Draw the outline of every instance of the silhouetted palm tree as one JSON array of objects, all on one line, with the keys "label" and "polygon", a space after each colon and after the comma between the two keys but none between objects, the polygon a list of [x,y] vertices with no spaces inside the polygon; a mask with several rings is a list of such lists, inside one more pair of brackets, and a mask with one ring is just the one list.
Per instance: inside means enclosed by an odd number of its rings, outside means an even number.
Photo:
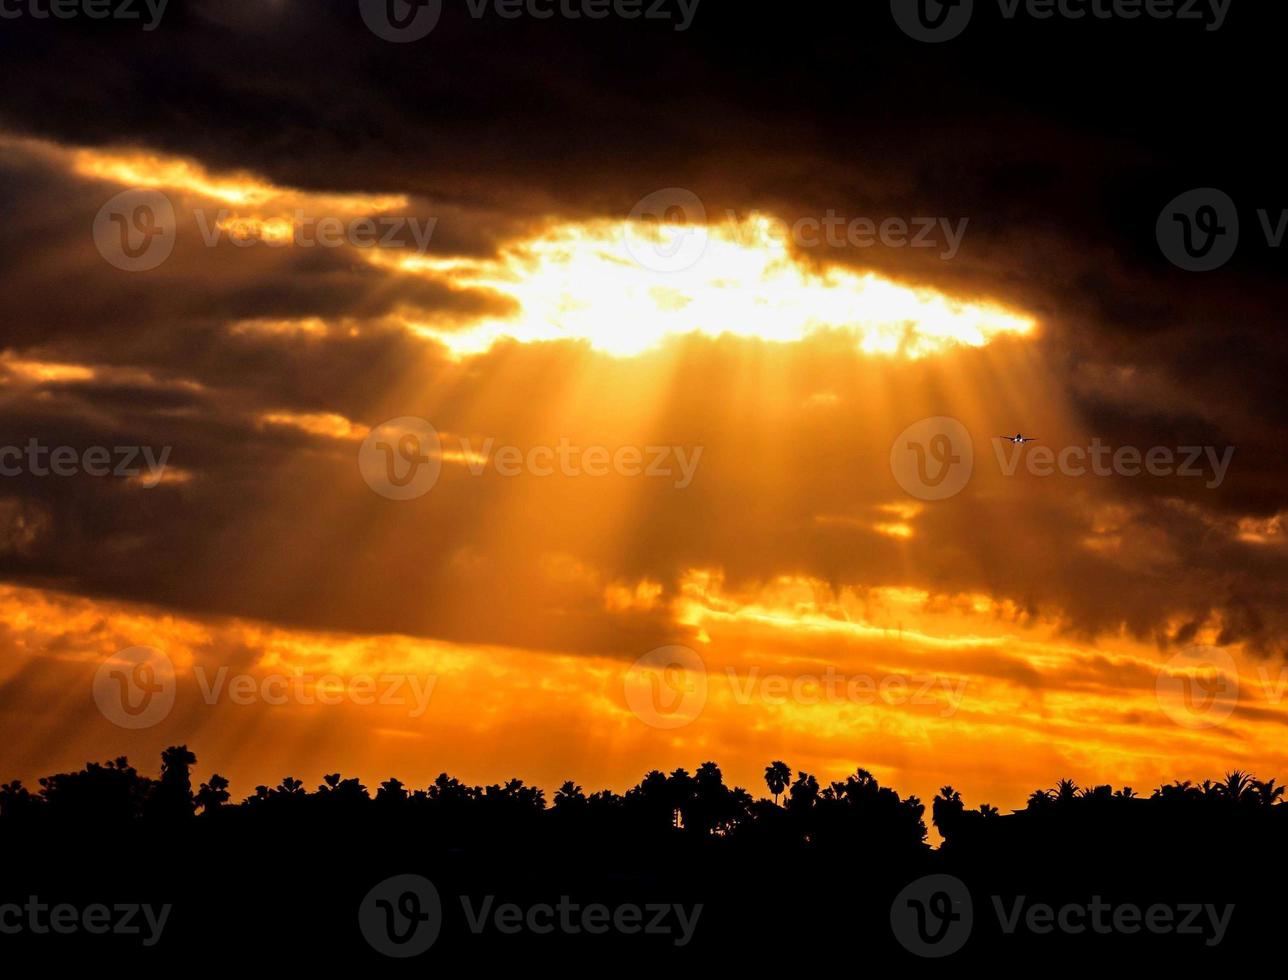
[{"label": "silhouetted palm tree", "polygon": [[553,798],[553,806],[556,811],[571,811],[583,809],[588,802],[581,787],[570,780],[563,783]]},{"label": "silhouetted palm tree", "polygon": [[785,790],[791,780],[791,769],[783,761],[775,761],[765,768],[764,777],[769,791],[773,794],[775,804],[777,804],[779,795]]},{"label": "silhouetted palm tree", "polygon": [[949,786],[943,786],[932,802],[932,821],[946,839],[953,836],[960,827],[965,807],[959,792]]},{"label": "silhouetted palm tree", "polygon": [[184,746],[172,746],[163,751],[161,757],[161,777],[152,790],[147,801],[147,807],[153,815],[173,820],[189,817],[194,813],[195,805],[191,784],[190,768],[196,761],[195,755]]},{"label": "silhouetted palm tree", "polygon": [[1258,802],[1265,806],[1273,806],[1279,798],[1284,795],[1285,787],[1281,785],[1276,785],[1276,780],[1272,779],[1267,782],[1257,781],[1253,784]]},{"label": "silhouetted palm tree", "polygon": [[1166,784],[1155,789],[1150,798],[1173,803],[1182,803],[1202,798],[1205,794],[1204,790],[1194,786],[1189,780],[1182,781],[1178,779],[1173,784]]},{"label": "silhouetted palm tree", "polygon": [[216,773],[210,777],[209,782],[201,784],[199,791],[195,795],[194,802],[202,811],[203,816],[212,814],[227,803],[230,798],[229,787],[229,781],[224,777]]},{"label": "silhouetted palm tree", "polygon": [[1027,803],[1027,809],[1035,811],[1045,809],[1054,803],[1054,795],[1052,790],[1044,789],[1039,789],[1032,792],[1029,797]]},{"label": "silhouetted palm tree", "polygon": [[790,789],[790,798],[787,807],[797,810],[807,810],[815,804],[819,794],[819,785],[815,777],[801,770]]},{"label": "silhouetted palm tree", "polygon": [[1253,799],[1255,795],[1255,780],[1252,775],[1242,770],[1237,769],[1225,773],[1224,781],[1218,788],[1219,795],[1234,803],[1240,803]]},{"label": "silhouetted palm tree", "polygon": [[381,784],[377,791],[376,801],[385,804],[397,804],[405,802],[408,798],[408,793],[403,783],[395,778],[391,778]]}]

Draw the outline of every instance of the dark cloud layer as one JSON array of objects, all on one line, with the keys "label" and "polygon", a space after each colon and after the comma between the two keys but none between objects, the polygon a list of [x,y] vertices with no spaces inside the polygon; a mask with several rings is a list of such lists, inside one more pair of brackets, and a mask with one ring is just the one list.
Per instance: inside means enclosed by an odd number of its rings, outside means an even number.
[{"label": "dark cloud layer", "polygon": [[[1284,617],[1282,544],[1249,544],[1238,523],[1284,512],[1284,276],[1279,253],[1257,241],[1256,209],[1288,207],[1267,102],[1279,89],[1277,50],[1288,13],[1268,4],[1237,6],[1220,32],[1180,23],[1001,23],[985,12],[962,40],[932,48],[902,36],[882,3],[808,6],[704,1],[689,32],[668,24],[475,19],[449,1],[440,27],[421,44],[389,45],[365,30],[355,2],[172,2],[161,27],[9,20],[0,27],[0,53],[14,81],[0,98],[0,128],[66,146],[141,147],[306,190],[407,195],[411,212],[441,216],[432,247],[440,255],[479,255],[554,218],[624,217],[640,197],[661,187],[691,187],[713,215],[762,209],[790,221],[809,215],[969,217],[970,233],[952,262],[909,250],[839,249],[827,258],[969,295],[998,297],[1039,317],[1041,337],[909,364],[866,358],[822,342],[772,352],[753,342],[694,340],[633,361],[615,361],[578,345],[506,346],[462,363],[396,323],[401,311],[449,324],[507,308],[499,297],[377,267],[351,250],[181,247],[157,273],[131,278],[100,261],[87,230],[116,185],[47,168],[28,148],[0,149],[0,347],[13,359],[95,365],[94,379],[11,378],[0,384],[0,444],[167,445],[189,481],[143,491],[131,482],[8,478],[0,490],[0,574],[25,581],[309,625],[569,649],[636,650],[683,633],[658,610],[603,615],[604,586],[653,579],[672,597],[686,568],[723,568],[734,583],[805,573],[840,586],[906,582],[936,591],[985,591],[1063,617],[1074,631],[1165,635],[1174,623],[1222,622],[1226,639],[1279,650]],[[1031,424],[1071,444],[1236,446],[1238,463],[1220,489],[1185,480],[980,480],[960,499],[924,510],[906,543],[872,531],[873,509],[900,496],[885,465],[892,436],[912,420],[954,414],[981,435]],[[263,421],[271,413],[335,415],[367,427],[395,415],[425,414],[444,432],[493,435],[500,443],[667,444],[705,447],[700,478],[683,494],[660,482],[478,478],[453,465],[425,501],[395,509],[356,480],[355,442]],[[1154,242],[1154,223],[1167,200],[1194,186],[1223,187],[1244,209],[1245,245],[1229,266],[1205,277],[1172,268]],[[321,335],[232,332],[238,321],[313,319],[329,325]],[[638,399],[660,379],[655,418],[593,409]],[[898,412],[880,419],[860,393],[881,391]],[[857,522],[850,532],[817,519],[840,515]],[[1117,541],[1110,551],[1084,546],[1094,536]],[[810,398],[840,393],[822,412]]]}]

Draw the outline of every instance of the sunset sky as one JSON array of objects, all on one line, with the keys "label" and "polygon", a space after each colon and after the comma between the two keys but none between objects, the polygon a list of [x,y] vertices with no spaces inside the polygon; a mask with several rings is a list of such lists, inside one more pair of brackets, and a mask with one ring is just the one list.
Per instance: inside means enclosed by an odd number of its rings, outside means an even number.
[{"label": "sunset sky", "polygon": [[[424,41],[394,45],[365,28],[356,4],[313,0],[173,0],[156,31],[118,23],[6,21],[0,51],[14,80],[0,99],[0,447],[138,447],[137,476],[41,475],[24,462],[0,478],[0,779],[26,779],[120,754],[151,771],[162,747],[184,742],[241,797],[291,774],[314,786],[326,771],[425,786],[436,774],[625,790],[646,771],[718,761],[728,780],[764,794],[763,766],[778,758],[827,782],[862,768],[924,801],[949,782],[971,803],[1014,807],[1061,777],[1147,789],[1236,767],[1288,777],[1285,570],[1284,258],[1263,240],[1256,210],[1288,207],[1272,132],[1255,127],[1232,93],[1277,87],[1271,11],[1236,11],[1221,33],[1183,24],[1117,24],[1092,70],[1076,40],[1107,25],[1061,24],[1073,39],[1052,47],[1045,24],[991,24],[951,45],[925,46],[899,33],[884,2],[848,13],[749,14],[747,6],[705,0],[684,32],[667,23],[473,19],[453,2]],[[1176,269],[1154,237],[1167,203],[1194,187],[1220,187],[1239,203],[1244,236],[1236,259],[1211,274]],[[101,707],[104,666],[137,646],[158,650],[174,673],[174,705],[152,725],[126,728]],[[1197,474],[1033,472],[1031,453],[1098,446],[1200,454]],[[947,432],[968,434],[972,466],[955,494],[910,491],[907,444]],[[113,218],[161,201],[174,211],[163,261],[131,272],[111,260]],[[425,454],[434,485],[401,500],[380,469],[410,445]],[[1130,56],[1137,45],[1171,45],[1197,77],[1163,83]],[[320,221],[397,232],[386,243],[301,241]],[[1194,672],[1220,683],[1216,706],[1183,697]],[[639,710],[641,696],[693,698],[679,716]],[[854,220],[893,230],[874,244],[846,235]],[[1020,430],[1041,442],[1016,448],[994,438]]]}]

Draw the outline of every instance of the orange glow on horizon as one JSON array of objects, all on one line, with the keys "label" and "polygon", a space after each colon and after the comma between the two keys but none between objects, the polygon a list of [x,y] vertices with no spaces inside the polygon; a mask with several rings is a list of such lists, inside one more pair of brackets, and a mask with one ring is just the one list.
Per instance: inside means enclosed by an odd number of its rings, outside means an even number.
[{"label": "orange glow on horizon", "polygon": [[[59,710],[34,712],[17,737],[14,756],[31,759],[27,781],[49,769],[125,751],[145,767],[166,743],[188,742],[206,766],[230,776],[239,795],[289,774],[311,780],[332,769],[359,776],[371,787],[392,774],[414,786],[427,784],[441,770],[482,783],[515,773],[550,790],[565,778],[622,791],[651,769],[719,761],[729,777],[763,796],[759,770],[775,757],[825,778],[840,778],[862,765],[896,788],[928,800],[942,782],[967,776],[974,801],[1021,807],[1027,791],[1051,783],[1053,769],[1089,782],[1113,779],[1141,787],[1242,762],[1223,728],[1184,732],[1172,724],[1153,690],[1159,653],[1124,638],[1097,648],[1060,639],[1055,623],[1018,623],[1002,608],[973,596],[934,596],[904,587],[835,595],[823,583],[785,579],[750,595],[729,592],[718,575],[694,570],[676,612],[709,634],[695,649],[704,667],[706,696],[690,723],[664,732],[638,717],[623,695],[630,659],[454,644],[401,636],[366,636],[298,631],[237,619],[199,620],[140,607],[12,587],[0,587],[0,624],[21,642],[0,671],[0,682],[34,671],[26,683],[57,684]],[[143,643],[165,652],[179,677],[175,709],[154,728],[135,733],[117,728],[94,711],[90,690],[97,665],[117,651]],[[1288,721],[1283,685],[1246,658],[1239,663],[1244,698],[1230,725],[1251,741]],[[656,584],[608,589],[604,606],[615,615],[658,601]],[[379,680],[404,677],[399,696],[380,704]],[[213,697],[209,689],[237,674],[255,682]],[[1255,761],[1283,767],[1288,752],[1275,751]],[[232,650],[244,651],[240,665],[227,666]],[[69,733],[58,718],[82,719]],[[1022,662],[1037,674],[1008,673]]]}]

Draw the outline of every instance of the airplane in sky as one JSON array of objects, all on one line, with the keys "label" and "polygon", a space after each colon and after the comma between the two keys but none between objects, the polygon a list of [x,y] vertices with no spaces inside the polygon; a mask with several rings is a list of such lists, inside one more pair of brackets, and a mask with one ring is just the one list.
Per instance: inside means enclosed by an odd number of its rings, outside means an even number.
[{"label": "airplane in sky", "polygon": [[1037,441],[1036,437],[1027,437],[1020,433],[1013,436],[1002,436],[996,437],[1014,444],[1024,444]]}]

